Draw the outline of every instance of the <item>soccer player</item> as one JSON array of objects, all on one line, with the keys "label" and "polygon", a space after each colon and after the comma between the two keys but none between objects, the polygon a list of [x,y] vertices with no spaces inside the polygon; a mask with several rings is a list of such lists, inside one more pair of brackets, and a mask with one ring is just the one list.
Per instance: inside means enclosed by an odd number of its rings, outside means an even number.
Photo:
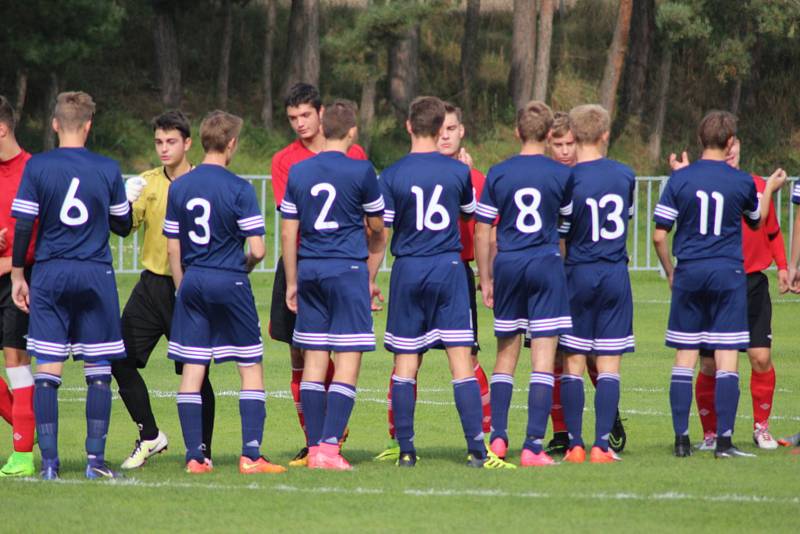
[{"label": "soccer player", "polygon": [[478,468],[503,468],[511,466],[486,451],[481,421],[482,414],[480,392],[471,359],[471,350],[474,342],[467,284],[459,254],[461,249],[457,220],[458,216],[470,217],[476,208],[468,166],[438,152],[437,142],[446,113],[444,103],[436,97],[421,96],[410,104],[406,128],[412,140],[410,153],[383,171],[381,181],[386,208],[384,219],[386,226],[394,229],[391,246],[395,261],[391,272],[389,305],[385,341],[385,348],[394,354],[395,373],[392,378],[392,401],[395,419],[396,437],[400,446],[399,467],[414,467],[417,457],[414,442],[414,389],[419,363],[419,355],[432,348],[445,348],[452,373],[456,406],[460,416],[468,451],[467,465]]},{"label": "soccer player", "polygon": [[[778,448],[778,444],[769,431],[769,416],[772,408],[775,386],[775,372],[771,357],[771,324],[772,308],[767,277],[763,272],[775,261],[778,268],[777,274],[780,293],[787,292],[789,279],[783,238],[773,203],[769,209],[769,214],[765,224],[755,231],[743,223],[742,229],[744,264],[747,278],[748,329],[750,336],[750,344],[747,351],[751,366],[750,387],[754,418],[753,440],[759,448],[769,450]],[[714,450],[716,445],[716,414],[714,404],[716,368],[713,351],[701,350],[701,364],[695,388],[695,396],[705,439],[696,447],[701,450]],[[741,144],[737,137],[725,161],[734,168],[739,169]],[[752,175],[758,193],[762,193],[766,183],[760,176]],[[689,164],[686,157],[680,161],[672,157],[671,161],[674,171]]]},{"label": "soccer player", "polygon": [[[0,477],[21,476],[32,476],[35,472],[33,456],[34,432],[35,425],[33,407],[34,382],[30,364],[30,357],[26,351],[26,337],[28,329],[28,316],[14,305],[11,296],[11,258],[14,240],[14,229],[10,215],[12,202],[19,186],[25,165],[31,156],[18,145],[14,132],[16,120],[13,107],[5,97],[0,94],[0,340],[4,355],[6,372],[11,388],[0,376],[0,414],[12,427],[14,451],[0,470]],[[33,245],[26,252],[24,275],[30,281],[30,267],[33,261]]]},{"label": "soccer player", "polygon": [[574,329],[561,337],[559,345],[564,354],[564,371],[561,381],[561,396],[570,442],[565,462],[582,463],[586,456],[582,434],[582,423],[585,400],[583,378],[588,356],[593,358],[597,369],[595,404],[595,439],[590,455],[591,463],[612,463],[620,459],[610,447],[609,438],[617,418],[620,395],[620,366],[622,353],[634,351],[632,294],[627,263],[627,221],[634,213],[635,174],[629,167],[605,157],[610,131],[610,117],[605,109],[597,105],[581,105],[570,111],[569,124],[577,143],[577,163],[572,171],[573,187],[573,210],[566,216],[562,230],[566,239],[566,271]]},{"label": "soccer player", "polygon": [[[169,338],[175,299],[175,287],[171,276],[167,254],[167,240],[162,233],[169,185],[193,168],[186,157],[192,143],[189,120],[179,111],[169,111],[153,119],[152,124],[156,151],[163,165],[143,173],[140,197],[132,204],[133,228],[144,226],[143,246],[141,259],[144,269],[122,313],[122,333],[127,355],[125,359],[112,363],[112,374],[118,383],[120,395],[132,419],[138,425],[139,437],[130,455],[122,464],[122,469],[133,469],[142,466],[148,458],[165,450],[168,445],[167,435],[157,427],[147,388],[139,370],[146,366],[151,353],[162,336]],[[215,407],[214,391],[206,375],[201,390],[203,413],[203,434],[204,454],[210,459]],[[135,185],[135,178],[128,181],[128,190]],[[182,363],[176,363],[176,372],[182,372]]]},{"label": "soccer player", "polygon": [[[738,351],[747,349],[750,341],[747,316],[747,281],[743,266],[741,218],[756,230],[768,216],[772,194],[786,181],[786,172],[777,169],[766,183],[760,205],[755,184],[751,176],[727,164],[726,159],[736,141],[737,118],[727,111],[710,111],[700,122],[698,136],[703,148],[701,159],[683,169],[673,172],[654,211],[655,229],[653,239],[656,251],[670,284],[672,295],[666,345],[677,349],[671,380],[670,397],[675,435],[675,455],[682,458],[691,455],[688,426],[692,395],[693,370],[701,349],[713,350],[716,367],[715,404],[717,423],[716,458],[754,456],[739,450],[731,443],[739,397]],[[678,261],[677,268],[672,265],[666,235],[677,224],[672,249]]]},{"label": "soccer player", "polygon": [[[462,247],[461,257],[465,270],[469,290],[473,332],[475,340],[471,351],[474,371],[480,387],[482,407],[482,422],[484,434],[490,432],[491,410],[488,379],[477,358],[480,348],[478,341],[478,329],[477,306],[475,276],[473,272],[471,262],[474,258],[474,219],[466,220],[459,218],[459,227]],[[473,190],[476,195],[482,190],[485,178],[480,171],[471,166],[471,159],[461,145],[466,133],[460,108],[448,102],[444,102],[446,114],[437,144],[440,153],[470,165],[470,176]],[[386,449],[374,458],[381,461],[389,460],[394,461],[398,459],[400,451],[399,446],[395,438],[394,417],[391,400],[391,379],[387,398],[390,441]]]},{"label": "soccer player", "polygon": [[[552,110],[543,102],[531,101],[517,112],[516,134],[522,144],[520,154],[490,168],[477,208],[476,249],[484,305],[494,310],[494,329],[498,345],[497,358],[491,381],[492,433],[490,439],[491,450],[500,458],[506,457],[508,446],[508,414],[513,388],[513,376],[520,353],[521,333],[531,336],[531,371],[528,399],[528,424],[521,457],[521,466],[553,465],[554,461],[542,448],[553,397],[554,365],[558,336],[570,332],[572,328],[563,262],[559,249],[558,224],[560,216],[568,215],[572,210],[569,168],[545,156],[546,139],[553,122]],[[497,258],[490,265],[490,242],[492,227],[497,224]]]},{"label": "soccer player", "polygon": [[[264,222],[252,185],[226,169],[236,151],[243,121],[238,117],[222,111],[213,111],[206,116],[201,125],[200,134],[205,156],[201,164],[170,185],[163,231],[168,240],[168,258],[177,293],[167,357],[184,364],[177,404],[186,450],[186,472],[197,474],[211,472],[213,468],[203,449],[202,398],[200,391],[210,363],[237,362],[241,381],[239,403],[242,431],[242,450],[238,470],[243,474],[284,472],[286,468],[269,462],[260,452],[266,415],[262,367],[263,347],[259,322],[248,274],[265,256]],[[242,250],[246,241],[247,253]]]},{"label": "soccer player", "polygon": [[[39,446],[42,454],[41,477],[47,480],[57,479],[59,474],[58,439],[58,394],[64,362],[72,355],[75,360],[83,360],[87,385],[86,406],[87,429],[86,448],[88,459],[85,475],[88,479],[112,478],[118,475],[105,464],[104,453],[111,407],[111,361],[126,357],[120,330],[118,297],[109,243],[109,230],[123,237],[131,230],[130,208],[118,163],[88,151],[85,147],[96,105],[88,94],[81,92],[66,92],[58,95],[52,125],[59,138],[59,148],[33,157],[27,163],[17,195],[12,204],[12,216],[17,218],[12,256],[12,294],[15,304],[30,315],[27,350],[38,362],[35,376],[34,407]],[[24,274],[28,247],[37,216],[39,221],[34,267],[29,288]]]},{"label": "soccer player", "polygon": [[[324,148],[325,139],[321,124],[321,118],[324,111],[319,91],[312,84],[298,83],[290,89],[284,101],[287,119],[298,138],[273,156],[271,170],[273,192],[277,210],[279,210],[287,186],[289,171],[294,164],[314,156]],[[272,338],[289,345],[292,370],[291,381],[291,390],[301,427],[306,430],[300,397],[300,388],[304,366],[303,354],[302,350],[294,346],[292,340],[296,317],[295,313],[288,309],[286,302],[286,283],[283,259],[279,258],[276,268],[270,312],[269,333]],[[290,463],[289,466],[306,466],[307,462],[308,448],[303,446]],[[359,145],[353,144],[346,153],[349,158],[367,160],[365,152]],[[333,376],[333,363],[331,361],[325,383],[329,384]]]},{"label": "soccer player", "polygon": [[[287,307],[298,314],[293,337],[294,345],[304,350],[305,365],[300,390],[309,448],[308,467],[335,470],[348,470],[352,467],[340,454],[339,445],[354,405],[362,352],[375,351],[375,339],[370,306],[375,281],[385,250],[383,219],[384,202],[372,163],[349,158],[345,155],[357,136],[355,105],[346,101],[335,101],[325,109],[321,125],[326,139],[324,150],[318,155],[295,165],[290,170],[287,189],[281,206],[283,255],[287,282]],[[328,369],[330,352],[334,352],[335,374],[327,392],[324,384]],[[298,229],[301,238],[298,252]],[[364,233],[366,217],[367,240]]]}]

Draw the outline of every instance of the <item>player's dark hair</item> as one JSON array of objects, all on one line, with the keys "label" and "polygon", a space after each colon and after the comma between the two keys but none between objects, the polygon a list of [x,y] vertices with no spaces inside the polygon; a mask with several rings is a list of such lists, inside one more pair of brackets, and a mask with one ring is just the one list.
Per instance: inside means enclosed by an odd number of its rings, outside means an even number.
[{"label": "player's dark hair", "polygon": [[463,123],[463,116],[461,108],[445,100],[444,103],[446,114],[455,114],[459,123]]},{"label": "player's dark hair", "polygon": [[96,110],[96,106],[91,96],[84,92],[78,91],[76,92],[62,92],[57,96],[54,114],[54,118],[58,121],[60,129],[73,131],[80,128],[86,123],[91,121]]},{"label": "player's dark hair", "polygon": [[201,143],[206,153],[224,153],[231,140],[239,137],[243,123],[243,119],[235,115],[219,110],[209,112],[202,122],[200,128]]},{"label": "player's dark hair", "polygon": [[290,88],[284,100],[284,108],[297,107],[303,104],[310,104],[318,111],[321,109],[322,103],[321,97],[318,89],[314,86],[310,84],[301,82],[294,85]]},{"label": "player's dark hair", "polygon": [[563,137],[567,135],[571,131],[569,125],[569,117],[568,113],[562,111],[558,111],[554,113],[554,118],[553,123],[551,129],[551,133],[553,137]]},{"label": "player's dark hair", "polygon": [[14,108],[5,96],[0,95],[0,123],[3,123],[7,125],[9,129],[13,132],[16,126],[16,120]]},{"label": "player's dark hair", "polygon": [[337,140],[341,140],[346,137],[351,128],[357,126],[356,105],[351,101],[339,99],[326,106],[322,117],[321,124],[324,136],[328,139]]},{"label": "player's dark hair", "polygon": [[421,96],[414,99],[409,106],[408,120],[411,126],[412,133],[418,137],[438,137],[440,131],[446,115],[445,105],[439,98],[431,96]]},{"label": "player's dark hair", "polygon": [[549,106],[543,102],[539,101],[530,101],[521,109],[517,113],[517,130],[522,141],[525,142],[533,140],[539,142],[544,141],[553,123],[553,113]]},{"label": "player's dark hair", "polygon": [[179,110],[171,110],[153,118],[151,122],[154,133],[157,130],[168,131],[175,130],[179,131],[184,140],[191,137],[190,123],[186,115]]},{"label": "player's dark hair", "polygon": [[728,111],[712,110],[706,114],[700,122],[697,133],[699,141],[704,148],[710,148],[725,149],[729,140],[737,135],[737,129],[738,121],[736,116]]}]

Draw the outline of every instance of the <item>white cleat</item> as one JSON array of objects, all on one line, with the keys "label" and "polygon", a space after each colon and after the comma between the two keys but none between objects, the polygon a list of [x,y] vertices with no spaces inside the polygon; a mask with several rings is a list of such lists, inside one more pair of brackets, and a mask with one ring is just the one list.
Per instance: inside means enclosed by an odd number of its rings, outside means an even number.
[{"label": "white cleat", "polygon": [[695,448],[699,451],[716,451],[716,434],[712,432],[705,434],[703,441],[695,445]]},{"label": "white cleat", "polygon": [[769,431],[768,424],[764,423],[765,424],[756,423],[753,435],[753,440],[759,449],[768,450],[776,450],[779,446],[778,442],[774,438]]},{"label": "white cleat", "polygon": [[166,434],[159,430],[158,436],[152,440],[137,440],[134,449],[128,458],[122,463],[121,468],[127,470],[138,468],[145,464],[146,460],[152,456],[157,454],[167,449],[168,445],[168,440]]}]

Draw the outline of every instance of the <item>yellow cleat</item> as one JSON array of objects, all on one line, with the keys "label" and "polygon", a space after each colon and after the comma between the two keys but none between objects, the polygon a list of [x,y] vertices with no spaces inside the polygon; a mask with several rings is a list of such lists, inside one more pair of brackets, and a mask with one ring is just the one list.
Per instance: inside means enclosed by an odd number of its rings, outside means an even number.
[{"label": "yellow cleat", "polygon": [[303,447],[296,455],[288,464],[291,467],[307,467],[308,463],[308,459],[309,451],[308,447]]}]

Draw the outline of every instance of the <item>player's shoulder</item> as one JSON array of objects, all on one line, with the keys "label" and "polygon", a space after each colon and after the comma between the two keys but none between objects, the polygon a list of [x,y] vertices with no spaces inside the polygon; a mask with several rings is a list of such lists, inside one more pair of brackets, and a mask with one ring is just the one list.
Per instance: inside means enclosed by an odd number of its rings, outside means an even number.
[{"label": "player's shoulder", "polygon": [[291,167],[296,161],[298,154],[302,147],[302,144],[299,139],[296,139],[274,154],[272,160],[272,167],[280,166],[283,167]]},{"label": "player's shoulder", "polygon": [[145,171],[140,174],[141,177],[144,178],[148,185],[158,180],[166,179],[163,166],[159,166]]},{"label": "player's shoulder", "polygon": [[635,179],[635,171],[631,167],[624,163],[613,159],[608,158],[604,161],[606,161],[609,169],[622,175],[630,179]]},{"label": "player's shoulder", "polygon": [[368,158],[366,152],[363,147],[357,144],[353,144],[348,150],[347,155],[349,158],[357,160],[367,160]]},{"label": "player's shoulder", "polygon": [[751,176],[755,185],[756,189],[759,193],[764,191],[766,184],[766,179],[759,175],[755,174],[751,174]]}]

